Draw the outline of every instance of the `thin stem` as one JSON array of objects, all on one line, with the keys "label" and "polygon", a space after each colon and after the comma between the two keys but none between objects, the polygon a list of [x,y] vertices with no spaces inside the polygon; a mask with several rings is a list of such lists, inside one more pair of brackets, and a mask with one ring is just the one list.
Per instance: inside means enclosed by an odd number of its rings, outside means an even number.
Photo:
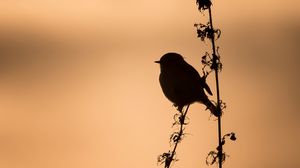
[{"label": "thin stem", "polygon": [[[220,99],[219,83],[218,74],[218,62],[217,62],[219,58],[218,57],[216,54],[215,40],[215,36],[213,32],[212,34],[211,43],[212,43],[213,57],[213,65],[215,72],[216,83],[217,99],[217,110],[219,115],[218,116],[218,138],[219,144],[218,149],[219,167],[220,168],[222,168],[223,152],[221,135],[221,116]],[[212,15],[211,8],[209,5],[208,11],[209,9],[209,14],[210,26],[211,30],[215,30],[213,28]]]},{"label": "thin stem", "polygon": [[184,113],[183,114],[181,110],[181,115],[182,119],[180,119],[180,129],[178,135],[178,140],[176,141],[170,157],[169,159],[169,163],[167,164],[166,164],[165,168],[169,168],[174,157],[175,156],[177,147],[180,140],[183,134],[184,129],[183,125],[184,126],[185,117],[186,117],[188,110],[190,105],[187,105],[187,107]]}]

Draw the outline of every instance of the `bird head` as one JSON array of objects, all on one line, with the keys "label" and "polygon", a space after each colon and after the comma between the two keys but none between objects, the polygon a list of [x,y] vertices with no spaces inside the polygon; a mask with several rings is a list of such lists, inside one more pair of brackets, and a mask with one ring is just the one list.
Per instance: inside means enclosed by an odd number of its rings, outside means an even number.
[{"label": "bird head", "polygon": [[175,53],[168,53],[166,54],[165,54],[161,57],[159,61],[155,61],[155,63],[157,63],[161,65],[161,67],[170,66],[177,65],[185,62],[183,57],[179,54]]}]

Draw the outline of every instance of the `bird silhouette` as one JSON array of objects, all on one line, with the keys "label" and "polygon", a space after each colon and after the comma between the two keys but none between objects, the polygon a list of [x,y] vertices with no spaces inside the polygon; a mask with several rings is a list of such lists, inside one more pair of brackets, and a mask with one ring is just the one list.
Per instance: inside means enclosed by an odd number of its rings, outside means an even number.
[{"label": "bird silhouette", "polygon": [[160,73],[159,80],[162,90],[164,94],[170,101],[174,103],[174,106],[178,108],[178,110],[182,112],[183,107],[187,105],[191,104],[195,102],[199,102],[203,104],[210,110],[213,115],[218,116],[217,108],[208,98],[204,91],[204,88],[208,94],[213,95],[209,87],[206,82],[206,77],[201,77],[197,71],[192,66],[188,64],[180,54],[174,53],[167,53],[161,57],[159,61],[154,62],[160,64],[160,68],[161,72]]}]

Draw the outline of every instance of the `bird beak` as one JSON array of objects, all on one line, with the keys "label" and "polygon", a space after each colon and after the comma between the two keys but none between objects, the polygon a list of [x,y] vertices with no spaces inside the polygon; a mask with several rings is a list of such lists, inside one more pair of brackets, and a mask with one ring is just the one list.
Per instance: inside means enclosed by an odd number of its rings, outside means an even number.
[{"label": "bird beak", "polygon": [[160,64],[160,61],[153,61],[156,63]]}]

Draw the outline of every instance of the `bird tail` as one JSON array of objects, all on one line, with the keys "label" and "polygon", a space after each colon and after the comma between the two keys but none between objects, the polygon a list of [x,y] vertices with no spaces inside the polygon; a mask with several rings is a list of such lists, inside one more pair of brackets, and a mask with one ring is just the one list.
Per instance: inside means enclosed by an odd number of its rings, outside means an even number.
[{"label": "bird tail", "polygon": [[221,112],[220,114],[220,111],[218,111],[216,105],[213,103],[208,99],[206,99],[208,100],[203,103],[206,105],[207,109],[209,109],[213,115],[217,117],[220,116]]}]

